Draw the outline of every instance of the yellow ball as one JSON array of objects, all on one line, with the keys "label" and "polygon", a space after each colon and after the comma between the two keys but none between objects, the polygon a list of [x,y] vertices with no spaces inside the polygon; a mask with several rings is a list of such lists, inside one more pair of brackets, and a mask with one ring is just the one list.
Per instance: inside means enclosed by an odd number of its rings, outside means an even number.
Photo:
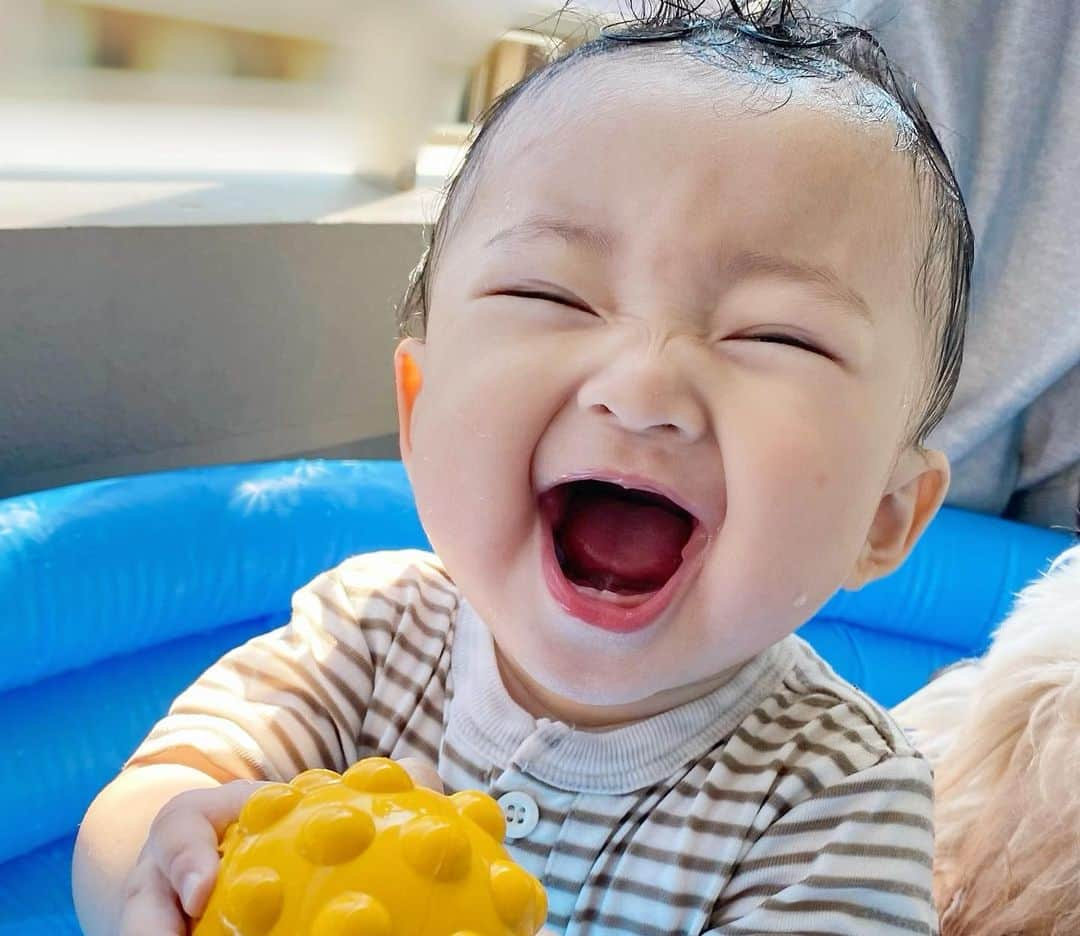
[{"label": "yellow ball", "polygon": [[223,838],[220,874],[204,916],[196,922],[192,936],[534,936],[544,925],[548,904],[541,884],[512,861],[502,845],[506,827],[498,805],[484,793],[467,791],[447,796],[414,785],[406,770],[390,759],[369,757],[341,774],[322,769],[303,772],[288,784],[269,784],[257,790]]}]

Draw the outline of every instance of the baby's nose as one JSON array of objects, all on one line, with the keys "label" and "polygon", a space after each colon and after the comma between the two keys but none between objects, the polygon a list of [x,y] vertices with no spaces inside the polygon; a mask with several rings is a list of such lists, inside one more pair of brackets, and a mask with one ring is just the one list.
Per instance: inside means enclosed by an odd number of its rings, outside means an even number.
[{"label": "baby's nose", "polygon": [[633,366],[612,365],[588,379],[578,392],[578,403],[582,409],[615,421],[627,431],[646,434],[670,434],[688,443],[700,439],[707,429],[707,413],[693,387],[674,369],[652,360]]}]

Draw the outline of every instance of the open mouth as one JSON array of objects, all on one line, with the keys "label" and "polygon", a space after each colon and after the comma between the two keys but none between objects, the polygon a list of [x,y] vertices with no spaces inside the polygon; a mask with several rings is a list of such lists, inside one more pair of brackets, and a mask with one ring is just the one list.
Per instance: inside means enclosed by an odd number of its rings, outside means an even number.
[{"label": "open mouth", "polygon": [[593,478],[563,482],[540,495],[539,506],[550,534],[544,572],[551,591],[562,606],[577,618],[604,628],[623,632],[638,629],[650,623],[671,600],[690,560],[701,552],[705,538],[697,517],[662,494]]}]

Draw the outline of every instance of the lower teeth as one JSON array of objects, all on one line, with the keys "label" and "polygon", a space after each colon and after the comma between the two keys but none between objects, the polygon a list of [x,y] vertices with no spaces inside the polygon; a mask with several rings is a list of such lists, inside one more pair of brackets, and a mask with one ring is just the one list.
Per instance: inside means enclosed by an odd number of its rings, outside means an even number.
[{"label": "lower teeth", "polygon": [[553,539],[554,549],[557,561],[564,576],[567,580],[578,587],[588,589],[599,594],[623,598],[629,598],[643,596],[655,593],[662,586],[641,588],[618,589],[615,585],[616,579],[615,574],[594,574],[587,580],[582,580],[569,574],[567,567],[567,558],[566,553],[557,539]]}]

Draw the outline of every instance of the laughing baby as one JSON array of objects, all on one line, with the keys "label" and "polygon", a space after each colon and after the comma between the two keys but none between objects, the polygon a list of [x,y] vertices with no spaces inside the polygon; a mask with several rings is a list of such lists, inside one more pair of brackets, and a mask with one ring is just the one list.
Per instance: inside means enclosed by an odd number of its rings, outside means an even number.
[{"label": "laughing baby", "polygon": [[356,555],[296,592],[289,623],[227,654],[185,691],[87,813],[75,859],[76,900],[87,933],[182,935],[204,906],[216,875],[218,837],[260,780],[286,780],[313,766],[343,770],[365,755],[391,756],[446,790],[483,789],[507,809],[510,853],[546,886],[549,931],[570,936],[802,933],[933,933],[931,770],[884,711],[840,678],[794,632],[840,588],[854,589],[899,567],[942,502],[950,478],[946,457],[922,444],[949,401],[959,369],[972,249],[971,232],[953,172],[908,83],[865,30],[813,17],[787,1],[709,14],[672,5],[613,27],[514,86],[487,114],[451,187],[403,306],[395,365],[402,455],[433,550]]}]

